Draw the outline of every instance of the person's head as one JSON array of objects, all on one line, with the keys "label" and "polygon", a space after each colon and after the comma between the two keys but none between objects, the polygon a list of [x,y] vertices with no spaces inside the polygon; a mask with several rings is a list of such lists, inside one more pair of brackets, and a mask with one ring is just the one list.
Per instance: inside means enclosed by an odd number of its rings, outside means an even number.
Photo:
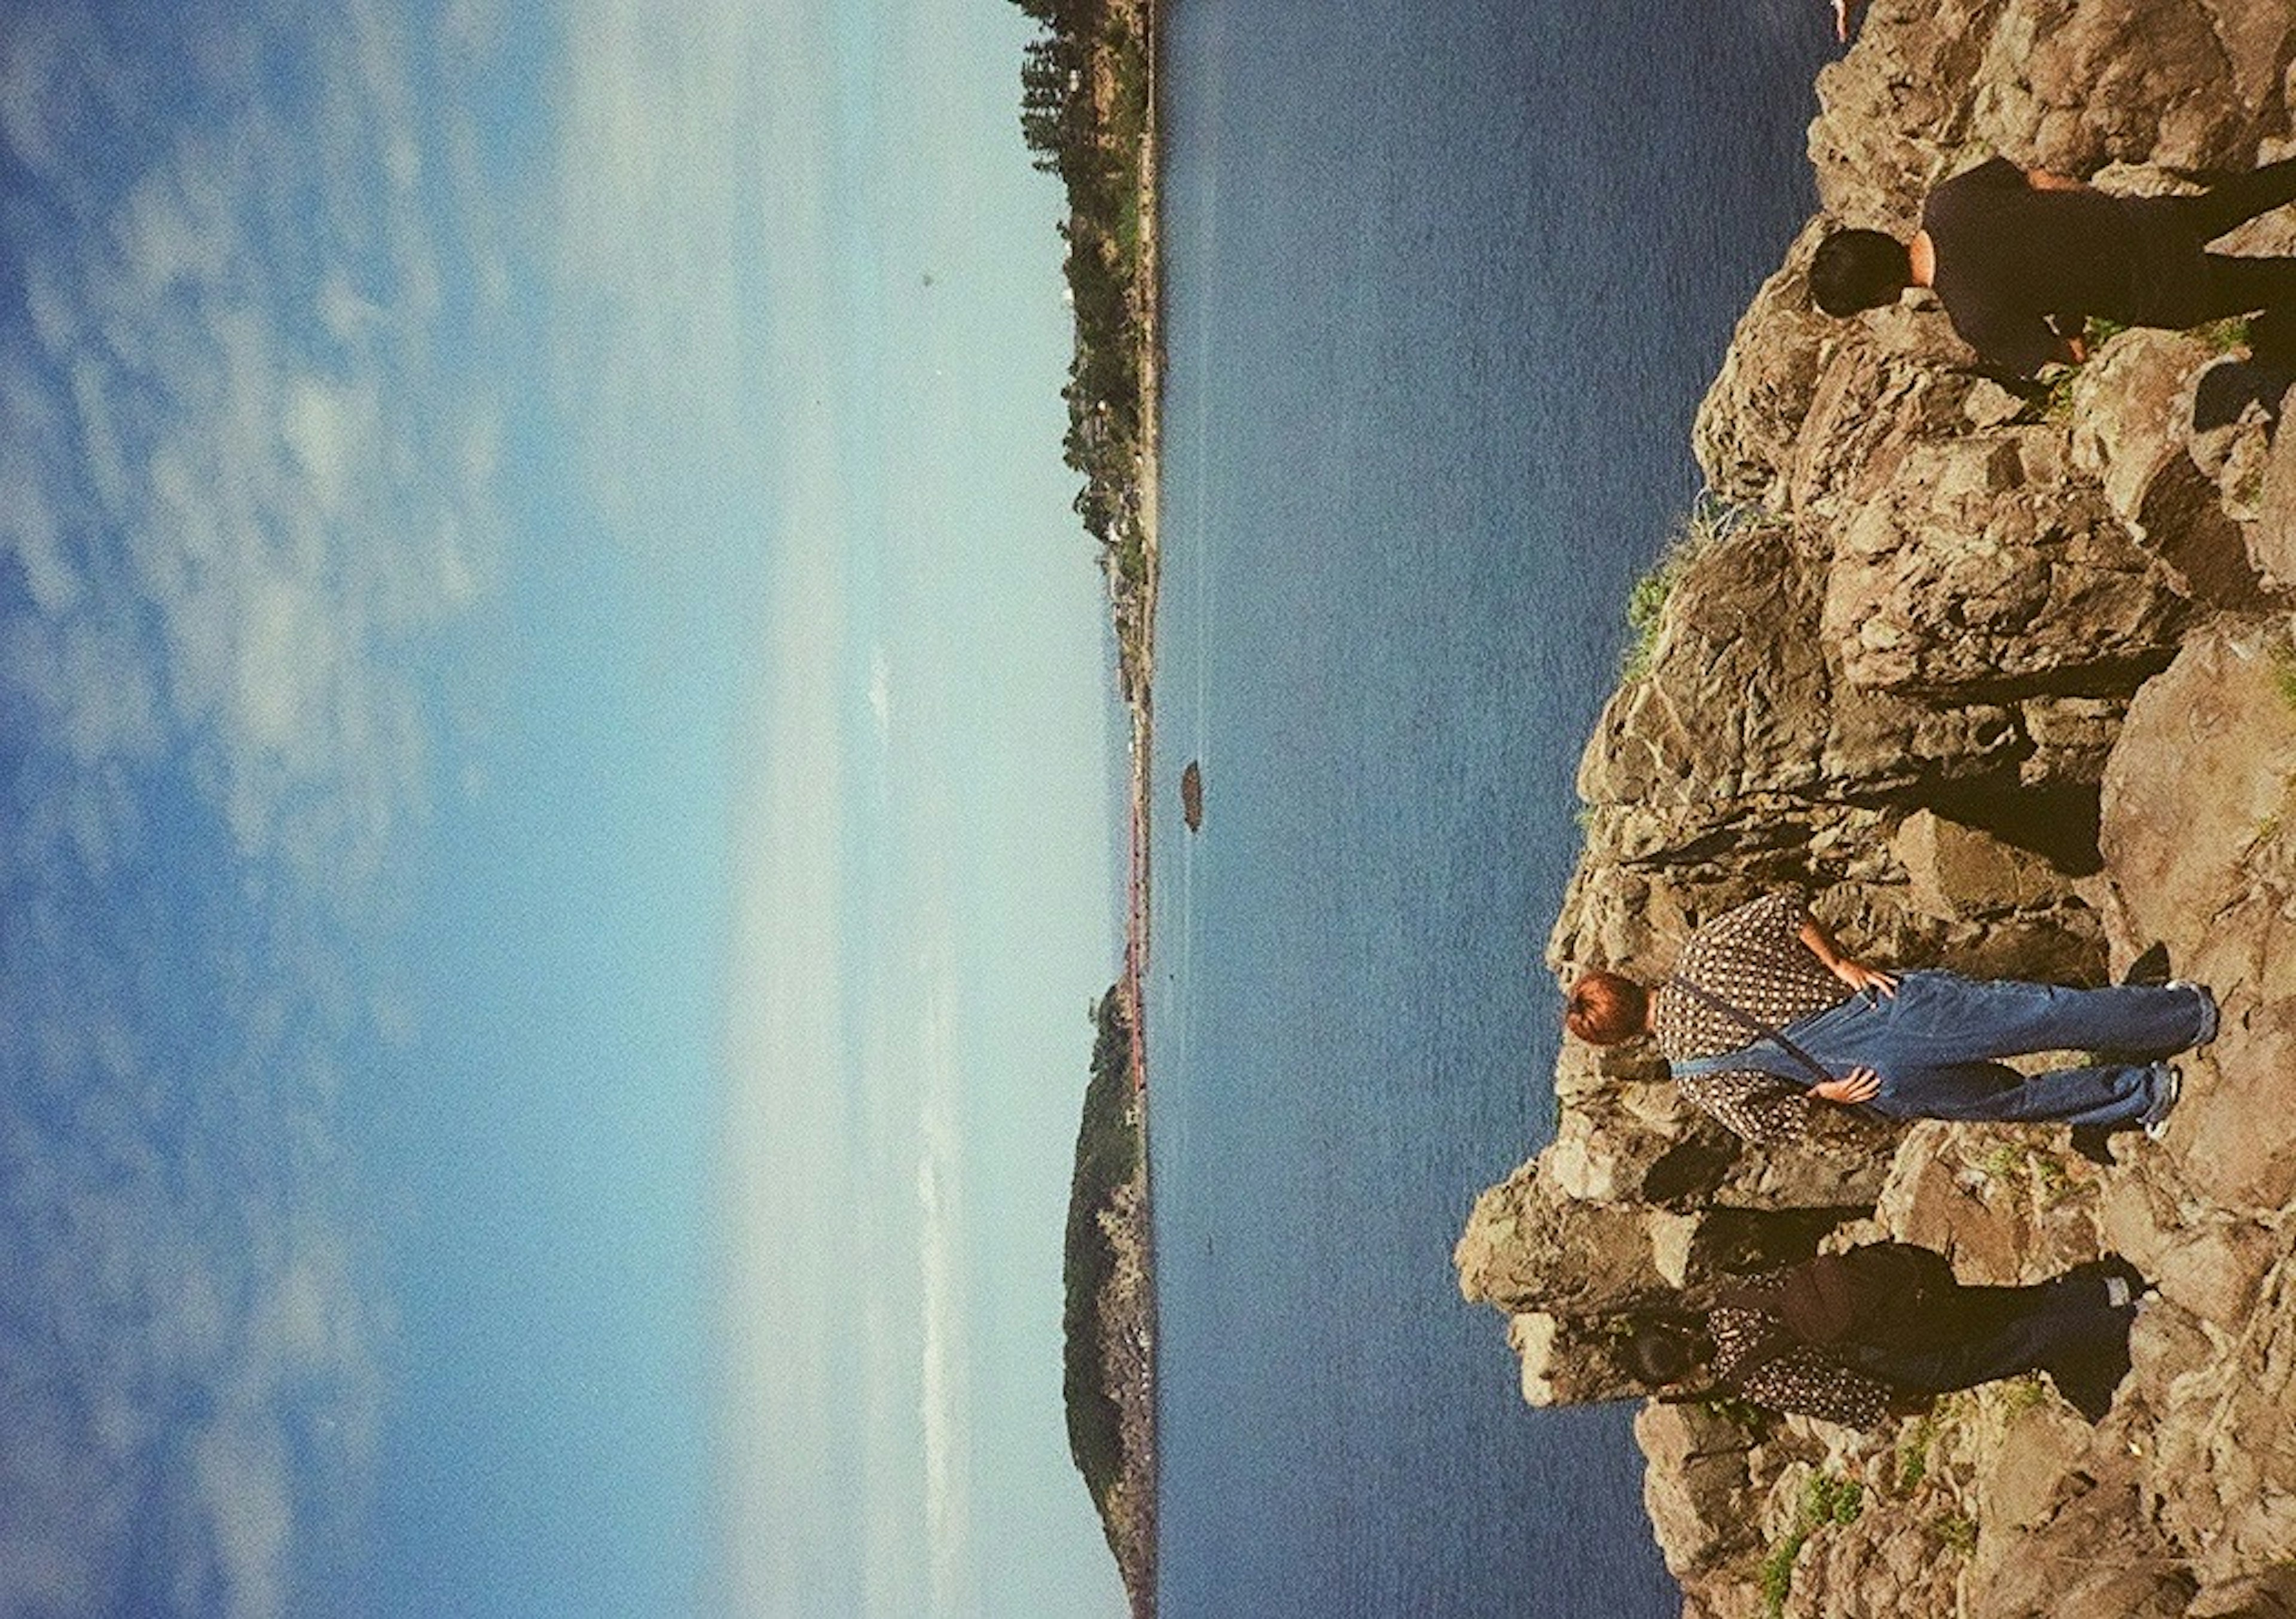
[{"label": "person's head", "polygon": [[1567,994],[1564,1029],[1575,1037],[1595,1046],[1611,1046],[1645,1031],[1649,999],[1643,986],[1632,980],[1608,971],[1595,970],[1580,976]]},{"label": "person's head", "polygon": [[1645,1383],[1653,1388],[1679,1384],[1702,1372],[1711,1356],[1711,1344],[1704,1332],[1685,1319],[1652,1319],[1636,1322],[1627,1347],[1627,1359]]},{"label": "person's head", "polygon": [[1893,303],[1912,283],[1911,259],[1906,245],[1884,233],[1866,229],[1847,229],[1835,232],[1820,243],[1811,262],[1808,279],[1814,304],[1830,316],[1843,316]]}]

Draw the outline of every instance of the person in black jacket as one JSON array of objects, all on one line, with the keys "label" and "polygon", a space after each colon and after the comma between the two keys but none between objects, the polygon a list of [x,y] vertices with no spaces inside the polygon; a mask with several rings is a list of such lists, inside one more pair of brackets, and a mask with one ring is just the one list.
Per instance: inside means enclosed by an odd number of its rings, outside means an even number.
[{"label": "person in black jacket", "polygon": [[2081,326],[2090,316],[2133,325],[2179,329],[2232,316],[2296,312],[2296,259],[2214,254],[2206,245],[2250,219],[2296,199],[2296,158],[2276,163],[2189,196],[2126,197],[1997,157],[1954,177],[1931,192],[1910,242],[1873,230],[1838,230],[1820,244],[1808,272],[1813,303],[1840,317],[1894,303],[1909,285],[1933,288],[1957,332],[1989,369],[2027,379],[2050,363],[2078,363],[2083,357]]}]

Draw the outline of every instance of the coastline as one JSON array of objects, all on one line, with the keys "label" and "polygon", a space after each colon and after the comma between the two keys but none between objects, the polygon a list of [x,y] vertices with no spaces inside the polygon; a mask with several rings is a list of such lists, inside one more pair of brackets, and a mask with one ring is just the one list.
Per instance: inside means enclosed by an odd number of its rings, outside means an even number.
[{"label": "coastline", "polygon": [[1144,127],[1136,154],[1137,258],[1132,296],[1137,320],[1138,438],[1128,514],[1140,560],[1136,581],[1119,565],[1107,569],[1119,666],[1116,673],[1131,725],[1127,918],[1121,992],[1130,1031],[1130,1082],[1139,1146],[1128,1240],[1138,1258],[1137,1290],[1119,1304],[1137,1344],[1140,1385],[1116,1391],[1127,1429],[1123,1495],[1131,1507],[1117,1549],[1135,1619],[1152,1619],[1157,1610],[1158,1409],[1156,1276],[1145,985],[1151,959],[1154,641],[1160,567],[1160,416],[1162,269],[1160,245],[1161,0],[1141,0],[1136,14],[1146,85]]},{"label": "coastline", "polygon": [[1160,410],[1162,271],[1160,251],[1160,0],[1152,0],[1142,9],[1148,77],[1147,128],[1139,156],[1141,274],[1136,292],[1140,315],[1141,446],[1137,466],[1136,525],[1146,569],[1132,615],[1132,640],[1127,644],[1121,577],[1111,573],[1111,608],[1116,616],[1120,678],[1131,725],[1130,855],[1124,985],[1133,1031],[1134,1085],[1144,1105],[1148,1089],[1144,987],[1148,966],[1151,799],[1153,730],[1154,637],[1160,570]]}]

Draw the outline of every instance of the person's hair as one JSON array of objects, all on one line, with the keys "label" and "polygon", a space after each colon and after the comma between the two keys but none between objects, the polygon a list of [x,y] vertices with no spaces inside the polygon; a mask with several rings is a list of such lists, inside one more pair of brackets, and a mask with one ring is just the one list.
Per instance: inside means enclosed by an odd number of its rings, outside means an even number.
[{"label": "person's hair", "polygon": [[1657,1319],[1636,1322],[1627,1346],[1626,1357],[1644,1381],[1654,1386],[1677,1383],[1702,1368],[1710,1355],[1710,1346],[1703,1332],[1685,1321]]},{"label": "person's hair", "polygon": [[1866,229],[1845,229],[1835,232],[1820,243],[1809,266],[1808,281],[1812,300],[1817,308],[1831,316],[1844,316],[1893,303],[1911,283],[1910,256],[1905,243],[1882,232]]},{"label": "person's hair", "polygon": [[1644,1032],[1646,1019],[1648,994],[1641,984],[1613,972],[1596,970],[1583,974],[1568,991],[1563,1023],[1568,1033],[1595,1046],[1613,1045]]}]

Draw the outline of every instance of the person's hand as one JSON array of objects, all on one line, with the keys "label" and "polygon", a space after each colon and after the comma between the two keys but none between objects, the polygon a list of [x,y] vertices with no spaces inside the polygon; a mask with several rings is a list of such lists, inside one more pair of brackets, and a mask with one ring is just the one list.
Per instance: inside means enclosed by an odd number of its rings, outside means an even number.
[{"label": "person's hand", "polygon": [[1852,1105],[1869,1101],[1879,1093],[1882,1084],[1879,1074],[1871,1067],[1853,1067],[1848,1074],[1812,1086],[1812,1094],[1825,1100],[1846,1105]]},{"label": "person's hand", "polygon": [[1849,42],[1850,16],[1853,6],[1859,0],[1832,0],[1838,42],[1845,44]]},{"label": "person's hand", "polygon": [[1856,992],[1873,989],[1885,998],[1893,998],[1897,992],[1898,982],[1896,975],[1872,967],[1844,956],[1830,964],[1830,971]]}]

